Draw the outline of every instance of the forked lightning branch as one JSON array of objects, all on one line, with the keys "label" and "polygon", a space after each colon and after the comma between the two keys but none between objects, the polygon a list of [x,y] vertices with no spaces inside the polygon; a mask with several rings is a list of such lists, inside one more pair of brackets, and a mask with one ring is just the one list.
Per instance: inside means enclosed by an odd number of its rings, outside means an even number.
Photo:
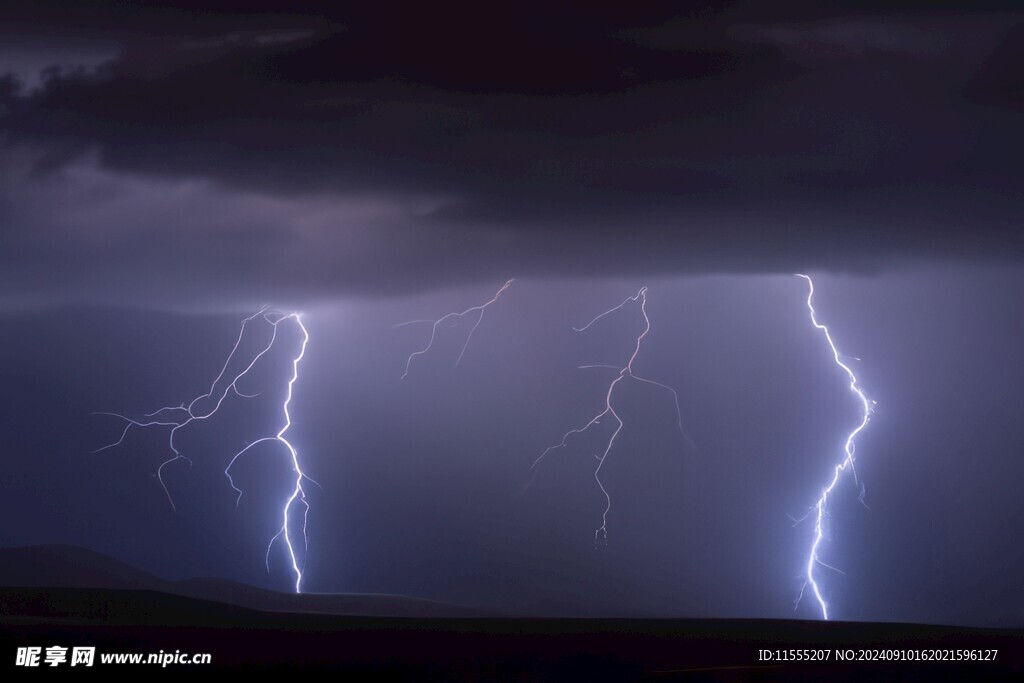
[{"label": "forked lightning branch", "polygon": [[[223,472],[230,487],[237,495],[237,503],[244,493],[236,485],[231,473],[238,460],[258,444],[277,442],[285,448],[294,478],[291,491],[281,508],[281,526],[268,543],[266,560],[268,572],[271,551],[276,542],[283,541],[294,578],[294,592],[302,591],[303,568],[308,544],[306,524],[309,507],[306,498],[305,483],[313,481],[303,472],[297,450],[285,436],[291,426],[290,408],[294,386],[298,379],[300,363],[304,357],[309,335],[298,313],[283,313],[266,307],[242,321],[238,336],[220,371],[207,392],[177,406],[166,406],[137,418],[118,413],[104,412],[94,414],[114,416],[126,423],[119,439],[98,449],[94,453],[120,445],[132,428],[169,427],[168,446],[171,455],[157,468],[156,476],[172,508],[175,504],[164,477],[165,468],[179,461],[191,463],[190,457],[180,451],[175,439],[178,432],[194,422],[208,420],[218,412],[229,396],[242,399],[252,399],[260,394],[243,392],[238,385],[274,346],[278,339],[278,330],[283,323],[296,326],[301,336],[301,344],[292,361],[292,370],[286,385],[287,391],[281,407],[281,426],[234,453]],[[242,359],[243,369],[235,375],[228,372],[245,338],[247,329],[254,324],[270,325],[270,339],[247,361]]]}]

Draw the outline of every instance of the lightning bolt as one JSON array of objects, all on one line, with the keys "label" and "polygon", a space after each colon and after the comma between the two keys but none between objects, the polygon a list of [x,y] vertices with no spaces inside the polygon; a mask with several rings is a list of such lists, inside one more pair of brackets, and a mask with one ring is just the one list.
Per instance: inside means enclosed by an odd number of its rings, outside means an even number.
[{"label": "lightning bolt", "polygon": [[[300,593],[303,575],[291,529],[293,508],[301,506],[302,552],[304,558],[307,546],[306,523],[309,507],[303,486],[306,481],[316,483],[302,471],[296,449],[284,436],[291,426],[290,406],[294,387],[309,339],[309,334],[298,313],[281,313],[265,307],[242,321],[238,336],[220,371],[207,392],[196,397],[187,404],[163,407],[138,419],[111,412],[99,412],[93,414],[111,416],[124,420],[125,426],[118,440],[92,451],[96,453],[121,445],[132,427],[144,428],[153,426],[170,427],[168,443],[172,455],[157,468],[156,476],[172,509],[177,509],[164,479],[164,469],[180,459],[191,464],[191,460],[180,452],[175,442],[177,432],[192,423],[212,418],[231,392],[242,398],[253,398],[260,395],[243,393],[237,385],[275,344],[280,323],[292,320],[302,333],[301,348],[292,363],[292,373],[287,385],[287,393],[282,406],[284,425],[275,434],[261,438],[247,445],[233,456],[223,471],[230,485],[237,494],[236,507],[240,502],[243,492],[235,484],[230,472],[236,461],[254,446],[273,441],[281,443],[288,452],[295,477],[294,486],[282,509],[282,526],[268,543],[266,561],[269,572],[269,554],[278,539],[284,542],[295,577],[294,585],[296,593]],[[247,326],[260,318],[271,326],[271,338],[229,382],[223,382],[245,336]],[[213,405],[207,410],[201,410],[202,403],[213,399]]]},{"label": "lightning bolt", "polygon": [[[806,578],[796,602],[797,607],[808,584],[820,607],[823,619],[829,620],[828,605],[823,596],[819,585],[815,577],[815,567],[820,566],[839,571],[821,560],[819,556],[820,547],[824,538],[824,520],[827,513],[828,500],[844,472],[849,468],[856,481],[855,458],[855,439],[867,427],[876,402],[869,399],[861,388],[852,369],[844,363],[827,327],[818,322],[813,304],[814,286],[812,279],[803,273],[796,276],[806,280],[809,288],[806,304],[809,310],[810,319],[814,327],[822,332],[828,344],[835,362],[845,373],[850,381],[850,389],[856,396],[862,407],[861,421],[847,436],[844,446],[844,458],[834,467],[833,476],[808,514],[815,514],[814,537],[806,563]],[[863,489],[860,497],[863,503]]]},{"label": "lightning bolt", "polygon": [[598,461],[593,476],[605,500],[605,507],[602,513],[602,523],[595,531],[595,545],[600,540],[607,542],[607,521],[611,508],[611,498],[600,477],[601,470],[617,439],[624,426],[624,422],[614,408],[613,401],[616,387],[626,378],[662,388],[671,393],[675,402],[679,429],[682,434],[682,423],[678,395],[674,389],[664,384],[634,375],[633,364],[639,353],[643,341],[651,330],[651,324],[646,309],[648,287],[641,287],[637,294],[627,298],[620,304],[600,314],[581,328],[572,327],[575,332],[584,332],[601,319],[621,309],[631,302],[640,302],[640,311],[644,321],[644,327],[637,337],[632,353],[624,366],[604,365],[581,365],[579,369],[594,368],[607,368],[617,370],[617,375],[610,383],[605,394],[604,408],[581,427],[572,429],[565,433],[559,443],[548,447],[534,462],[531,468],[535,477],[537,465],[551,452],[557,449],[567,447],[570,436],[583,433],[609,415],[615,421],[616,426],[600,454],[594,456]]},{"label": "lightning bolt", "polygon": [[467,335],[461,350],[455,362],[455,366],[460,362],[475,332],[482,320],[486,309],[497,301],[501,296],[513,283],[515,279],[508,279],[492,298],[483,304],[469,308],[461,312],[451,312],[436,320],[413,320],[399,323],[394,327],[399,327],[417,324],[431,323],[431,334],[427,345],[409,355],[402,379],[406,377],[409,373],[413,359],[430,351],[436,338],[438,329],[443,323],[456,324],[465,316],[476,313],[476,319]]}]

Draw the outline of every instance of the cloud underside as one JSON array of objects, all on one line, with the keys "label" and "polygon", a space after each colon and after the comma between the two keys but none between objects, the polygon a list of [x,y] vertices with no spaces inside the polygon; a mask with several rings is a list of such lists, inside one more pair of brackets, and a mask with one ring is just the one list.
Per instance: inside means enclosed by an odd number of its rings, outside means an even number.
[{"label": "cloud underside", "polygon": [[[31,88],[10,76],[0,86],[4,165],[0,179],[1,277],[6,299],[68,297],[181,299],[388,293],[511,276],[872,270],[915,259],[954,258],[1019,260],[1024,252],[1021,232],[1021,28],[996,6],[971,15],[862,12],[848,16],[799,7],[769,20],[746,6],[725,4],[715,11],[684,17],[651,13],[617,17],[600,13],[460,16],[355,13],[337,17],[214,11],[207,16],[135,13],[82,22],[78,40],[118,46],[108,62],[48,69]],[[26,40],[25,32],[45,33],[54,27],[24,12],[19,37],[38,64],[41,41]]]}]

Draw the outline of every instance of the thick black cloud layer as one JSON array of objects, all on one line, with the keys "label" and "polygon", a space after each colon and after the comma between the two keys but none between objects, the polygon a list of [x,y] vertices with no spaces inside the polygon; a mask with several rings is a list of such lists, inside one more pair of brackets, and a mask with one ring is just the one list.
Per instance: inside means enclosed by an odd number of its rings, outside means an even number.
[{"label": "thick black cloud layer", "polygon": [[[817,268],[871,270],[911,257],[1012,258],[1024,255],[1021,215],[1021,14],[1010,5],[976,2],[968,13],[940,3],[927,10],[888,3],[719,3],[684,9],[658,4],[642,9],[553,8],[547,4],[440,8],[435,5],[362,7],[205,4],[202,11],[166,6],[39,5],[8,8],[0,33],[34,49],[9,55],[11,75],[0,89],[5,150],[2,227],[10,247],[0,269],[9,298],[69,292],[98,297],[153,296],[207,298],[257,290],[256,295],[299,296],[405,289],[508,275],[792,270]],[[25,78],[43,48],[52,50],[54,65],[33,84]],[[90,52],[67,48],[88,41]]]}]

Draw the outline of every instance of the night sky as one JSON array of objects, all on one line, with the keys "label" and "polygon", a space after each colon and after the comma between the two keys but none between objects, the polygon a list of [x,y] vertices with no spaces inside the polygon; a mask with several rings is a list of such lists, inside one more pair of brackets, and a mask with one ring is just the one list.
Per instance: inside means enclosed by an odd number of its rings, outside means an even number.
[{"label": "night sky", "polygon": [[[263,560],[288,488],[289,462],[279,447],[258,448],[232,472],[245,494],[238,504],[222,470],[239,447],[282,426],[281,406],[301,336],[288,325],[242,387],[256,398],[229,397],[216,417],[179,431],[183,460],[164,468],[174,512],[153,474],[169,456],[166,428],[132,431],[120,447],[89,453],[119,437],[123,423],[96,410],[138,416],[204,394],[232,348],[241,320],[264,304],[301,313],[311,338],[294,387],[289,437],[311,479],[306,591],[399,593],[524,614],[819,618],[815,602],[799,596],[814,520],[793,524],[812,507],[859,419],[857,399],[808,316],[803,271],[815,276],[815,308],[878,410],[857,443],[857,483],[845,476],[830,503],[822,559],[840,571],[817,571],[835,618],[1024,627],[1023,383],[1024,293],[1024,16],[1016,3],[817,2],[658,3],[617,9],[521,2],[472,6],[397,3],[245,3],[13,2],[0,9],[0,414],[0,544],[71,543],[100,551],[165,577],[215,576],[288,591],[292,582],[280,544]],[[677,390],[683,435],[670,394],[651,385],[624,380],[614,403],[625,424],[601,472],[612,502],[607,545],[593,543],[604,502],[592,476],[613,424],[602,424],[530,469],[538,454],[600,411],[613,370],[577,365],[626,363],[645,320],[633,302],[581,333],[573,331],[643,287],[651,324],[633,371]],[[511,277],[517,280],[487,311],[458,365],[454,364],[475,318],[440,327],[433,348],[401,379],[408,355],[428,343],[430,325],[394,326],[483,304]],[[253,328],[239,352],[258,350],[263,330]]]}]

